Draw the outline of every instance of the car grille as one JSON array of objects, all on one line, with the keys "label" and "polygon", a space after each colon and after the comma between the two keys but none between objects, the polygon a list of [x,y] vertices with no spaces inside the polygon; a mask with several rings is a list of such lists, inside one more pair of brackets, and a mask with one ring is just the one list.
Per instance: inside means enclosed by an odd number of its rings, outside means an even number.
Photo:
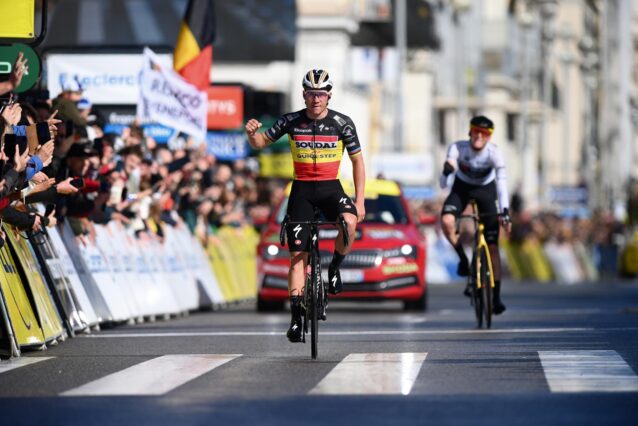
[{"label": "car grille", "polygon": [[352,292],[365,291],[379,291],[390,290],[417,285],[420,284],[416,276],[409,276],[407,277],[402,277],[385,280],[386,281],[376,282],[350,283],[344,283],[344,291]]},{"label": "car grille", "polygon": [[[352,251],[346,256],[341,265],[341,268],[368,268],[376,266],[375,261],[379,254],[379,250],[362,250],[358,251]],[[325,252],[321,251],[321,260],[322,266],[328,266],[332,258],[332,253]]]}]

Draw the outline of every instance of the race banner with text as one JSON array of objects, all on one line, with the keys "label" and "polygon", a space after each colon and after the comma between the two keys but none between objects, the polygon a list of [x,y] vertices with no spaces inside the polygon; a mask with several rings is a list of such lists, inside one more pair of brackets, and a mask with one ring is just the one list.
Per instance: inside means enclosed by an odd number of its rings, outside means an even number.
[{"label": "race banner with text", "polygon": [[207,97],[206,92],[200,91],[190,84],[186,82],[170,68],[160,66],[156,54],[146,47],[144,53],[144,63],[140,78],[140,96],[137,106],[137,115],[140,119],[153,121],[186,133],[201,141],[205,140],[206,135],[207,105]]}]

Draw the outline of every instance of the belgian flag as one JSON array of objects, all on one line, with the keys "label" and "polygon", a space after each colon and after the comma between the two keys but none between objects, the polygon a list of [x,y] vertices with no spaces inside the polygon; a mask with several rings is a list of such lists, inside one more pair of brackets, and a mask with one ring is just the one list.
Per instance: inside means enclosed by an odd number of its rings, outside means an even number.
[{"label": "belgian flag", "polygon": [[175,69],[184,79],[202,90],[210,86],[210,71],[212,63],[213,49],[212,43],[215,37],[215,17],[213,0],[189,0],[185,14],[182,21],[174,53],[173,64]]}]

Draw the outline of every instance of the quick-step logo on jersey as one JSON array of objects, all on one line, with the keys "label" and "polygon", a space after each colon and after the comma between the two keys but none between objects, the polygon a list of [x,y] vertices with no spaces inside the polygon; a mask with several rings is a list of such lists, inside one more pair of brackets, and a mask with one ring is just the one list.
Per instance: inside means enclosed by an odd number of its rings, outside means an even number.
[{"label": "quick-step logo on jersey", "polygon": [[351,158],[361,154],[361,147],[358,140],[355,127],[349,117],[339,114],[329,109],[327,116],[320,120],[313,120],[306,116],[305,109],[292,114],[287,114],[263,134],[271,144],[287,133],[290,145],[296,180],[333,180],[338,178],[340,162],[345,150]]},{"label": "quick-step logo on jersey", "polygon": [[315,135],[295,134],[291,144],[292,154],[295,170],[297,176],[329,175],[336,176],[338,173],[339,167],[343,152],[343,145],[337,135]]}]

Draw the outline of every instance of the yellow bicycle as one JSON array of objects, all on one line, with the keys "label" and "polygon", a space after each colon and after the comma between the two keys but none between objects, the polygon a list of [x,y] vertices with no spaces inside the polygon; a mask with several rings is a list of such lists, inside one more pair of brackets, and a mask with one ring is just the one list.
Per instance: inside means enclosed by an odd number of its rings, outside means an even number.
[{"label": "yellow bicycle", "polygon": [[[470,219],[474,221],[475,225],[474,245],[470,270],[468,277],[468,285],[471,295],[471,302],[475,310],[478,328],[483,328],[483,320],[487,329],[491,328],[491,323],[493,311],[493,290],[495,286],[492,262],[490,254],[484,233],[485,227],[482,218],[490,216],[494,216],[494,214],[479,214],[476,200],[471,200],[472,214],[463,215],[459,216],[459,221],[462,219]],[[497,216],[504,216],[501,212]]]}]

